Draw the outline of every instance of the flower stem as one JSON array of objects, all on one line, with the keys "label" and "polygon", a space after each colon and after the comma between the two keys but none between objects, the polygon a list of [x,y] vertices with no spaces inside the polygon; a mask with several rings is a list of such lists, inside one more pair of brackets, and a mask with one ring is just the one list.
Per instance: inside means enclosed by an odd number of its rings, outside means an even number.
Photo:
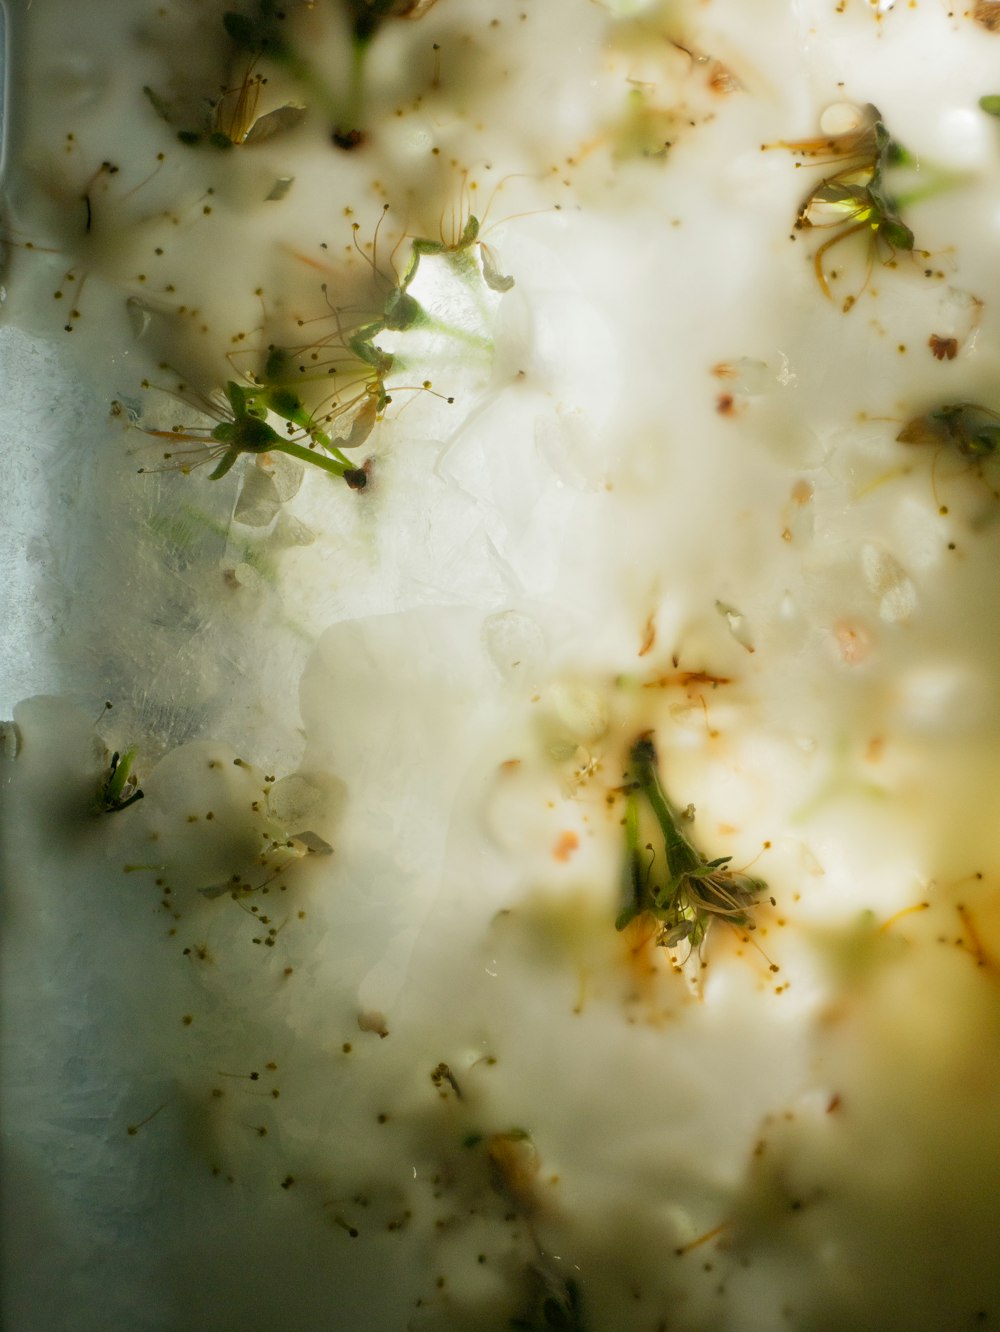
[{"label": "flower stem", "polygon": [[354,469],[354,463],[340,455],[341,461],[314,450],[309,449],[296,443],[284,441],[272,446],[274,451],[280,451],[298,459],[318,467],[342,479],[346,472]]},{"label": "flower stem", "polygon": [[623,879],[622,903],[616,921],[616,929],[622,930],[647,908],[646,894],[644,890],[639,835],[638,802],[635,792],[627,794],[624,825],[626,842],[626,858]]},{"label": "flower stem", "polygon": [[678,876],[698,869],[704,864],[703,859],[678,829],[675,817],[661,786],[656,767],[656,751],[652,739],[644,735],[634,743],[630,756],[636,783],[647,799],[664,836],[666,856],[671,875]]}]

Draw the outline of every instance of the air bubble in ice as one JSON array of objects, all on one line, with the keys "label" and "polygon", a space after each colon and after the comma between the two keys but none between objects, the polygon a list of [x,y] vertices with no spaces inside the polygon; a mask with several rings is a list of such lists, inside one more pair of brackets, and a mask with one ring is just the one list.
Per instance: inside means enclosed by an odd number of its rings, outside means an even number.
[{"label": "air bubble in ice", "polygon": [[319,804],[322,794],[320,790],[297,774],[293,774],[279,780],[273,785],[269,794],[269,808],[273,816],[291,828],[299,826],[307,819]]},{"label": "air bubble in ice", "polygon": [[855,104],[847,102],[837,102],[827,107],[820,116],[820,129],[824,135],[837,136],[849,133],[860,128],[864,121],[865,112]]},{"label": "air bubble in ice", "polygon": [[604,695],[592,686],[581,681],[565,680],[556,682],[547,692],[544,705],[543,722],[548,750],[552,757],[560,761],[572,758],[580,746],[586,746],[599,739],[606,731],[608,724],[608,707]]},{"label": "air bubble in ice", "polygon": [[879,617],[888,622],[898,622],[907,619],[916,607],[916,592],[913,584],[899,563],[891,554],[869,543],[862,549],[862,566],[866,585],[871,592],[879,598]]},{"label": "air bubble in ice", "polygon": [[482,632],[483,642],[488,655],[501,676],[506,681],[531,683],[537,674],[545,655],[545,642],[543,633],[535,620],[519,611],[510,610],[490,615],[484,622]]}]

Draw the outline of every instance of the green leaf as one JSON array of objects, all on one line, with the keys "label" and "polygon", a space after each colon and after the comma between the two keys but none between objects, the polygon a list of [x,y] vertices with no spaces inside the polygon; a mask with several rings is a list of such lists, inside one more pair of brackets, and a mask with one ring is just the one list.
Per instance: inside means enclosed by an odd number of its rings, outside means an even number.
[{"label": "green leaf", "polygon": [[234,381],[228,381],[226,387],[226,396],[236,417],[244,415],[246,411],[246,405],[247,391]]},{"label": "green leaf", "polygon": [[236,448],[230,448],[223,455],[216,467],[210,474],[209,480],[220,479],[231,469],[237,460],[240,450]]}]

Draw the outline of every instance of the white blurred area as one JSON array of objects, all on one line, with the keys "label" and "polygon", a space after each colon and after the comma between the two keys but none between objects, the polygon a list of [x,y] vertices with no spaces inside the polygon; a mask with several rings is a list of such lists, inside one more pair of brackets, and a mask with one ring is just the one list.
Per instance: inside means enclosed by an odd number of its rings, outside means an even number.
[{"label": "white blurred area", "polygon": [[[24,8],[11,27],[19,60],[7,188],[0,437],[7,501],[0,541],[0,672],[3,917],[4,1309],[12,1332],[220,1332],[541,1327],[546,1290],[576,1332],[977,1328],[1000,1321],[993,1243],[1000,1115],[995,988],[1000,949],[994,811],[998,748],[997,463],[896,440],[904,424],[949,401],[991,404],[1000,337],[993,304],[1000,133],[976,100],[993,89],[1000,37],[945,6],[784,0],[647,3],[441,1],[415,22],[387,21],[370,52],[370,142],[354,154],[335,149],[315,104],[298,129],[253,148],[185,148],[141,93],[218,77],[222,7],[133,2],[90,15],[67,3]],[[159,430],[205,425],[204,399],[260,370],[275,328],[324,353],[392,290],[414,237],[432,241],[413,286],[427,320],[378,338],[397,357],[384,418],[356,455],[373,463],[361,494],[308,467],[293,482],[246,457],[222,480],[165,466]],[[715,924],[700,956],[614,932],[623,872],[622,793],[630,744],[653,730],[664,785],[700,849],[768,883],[752,935]],[[870,104],[921,165],[907,217],[917,248],[869,266],[863,234],[828,252],[829,300],[813,265],[826,232],[794,229],[798,209],[835,165],[787,147],[840,127],[824,110]],[[142,802],[94,813],[113,753],[133,748]],[[319,6],[293,13],[323,73],[344,53]],[[482,226],[464,278],[447,253],[474,214]],[[300,95],[278,66],[266,96]],[[955,339],[954,357],[932,355],[930,339]]]}]

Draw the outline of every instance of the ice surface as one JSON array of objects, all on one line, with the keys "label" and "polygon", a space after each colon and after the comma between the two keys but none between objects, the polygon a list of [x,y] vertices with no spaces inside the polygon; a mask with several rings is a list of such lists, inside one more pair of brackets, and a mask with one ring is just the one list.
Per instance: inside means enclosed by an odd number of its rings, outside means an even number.
[{"label": "ice surface", "polygon": [[[363,144],[333,147],[328,105],[302,69],[265,57],[255,113],[303,100],[307,115],[261,143],[183,146],[154,103],[191,115],[247,68],[229,49],[218,4],[25,6],[11,21],[19,58],[6,203],[0,450],[8,496],[0,542],[0,777],[4,932],[5,1317],[16,1330],[477,1329],[543,1326],[546,1291],[577,1331],[988,1327],[1000,1314],[993,1247],[1000,1089],[996,1068],[997,849],[992,806],[999,730],[995,460],[897,440],[903,426],[948,401],[994,403],[997,143],[975,100],[994,87],[995,37],[939,5],[549,1],[509,13],[483,0],[442,0],[419,19],[386,18],[369,51]],[[752,934],[716,926],[701,954],[657,948],[650,922],[619,935],[630,746],[654,732],[665,786],[700,849],[768,881]],[[845,102],[877,108],[921,166],[922,198],[899,200],[917,246],[867,270],[864,233],[826,252],[827,300],[813,262],[826,233],[794,227],[805,198],[840,165],[779,145],[817,134],[824,107]],[[321,426],[368,471],[361,491],[277,450],[242,458],[218,481],[193,464],[224,443],[228,384],[260,390],[276,347],[311,418],[279,427],[308,449]],[[290,6],[286,24],[336,101],[348,66],[345,7]],[[650,824],[640,847],[644,868],[662,855]]]}]

